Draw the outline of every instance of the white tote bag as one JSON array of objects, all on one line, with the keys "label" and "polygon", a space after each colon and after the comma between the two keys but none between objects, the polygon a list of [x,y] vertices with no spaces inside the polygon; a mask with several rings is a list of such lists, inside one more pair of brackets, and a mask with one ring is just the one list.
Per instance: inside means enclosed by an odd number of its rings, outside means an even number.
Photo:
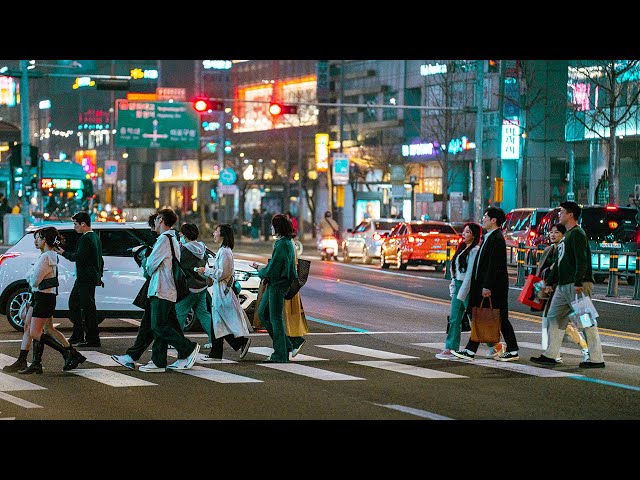
[{"label": "white tote bag", "polygon": [[599,315],[589,296],[585,296],[583,292],[580,297],[576,293],[575,300],[570,304],[573,311],[569,316],[571,321],[577,328],[582,329],[597,326],[597,322],[596,320]]}]

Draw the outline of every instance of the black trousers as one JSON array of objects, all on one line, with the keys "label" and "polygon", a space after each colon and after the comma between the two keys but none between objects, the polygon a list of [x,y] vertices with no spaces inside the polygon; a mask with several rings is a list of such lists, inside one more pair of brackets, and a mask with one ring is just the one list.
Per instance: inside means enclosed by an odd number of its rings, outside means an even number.
[{"label": "black trousers", "polygon": [[223,355],[223,344],[225,340],[232,347],[234,351],[237,351],[244,346],[247,337],[240,337],[236,338],[233,334],[229,334],[225,336],[220,338],[216,338],[212,327],[212,347],[208,355],[212,358],[221,359]]},{"label": "black trousers", "polygon": [[72,337],[75,339],[86,339],[87,342],[100,342],[96,311],[95,292],[96,286],[81,282],[76,280],[70,294],[69,301],[70,319],[73,325]]},{"label": "black trousers", "polygon": [[[506,345],[506,352],[516,351],[516,353],[519,349],[515,334],[513,327],[508,318],[508,309],[503,307],[500,311],[500,315],[501,325],[500,329]],[[465,348],[470,351],[476,353],[480,343],[469,340]]]}]

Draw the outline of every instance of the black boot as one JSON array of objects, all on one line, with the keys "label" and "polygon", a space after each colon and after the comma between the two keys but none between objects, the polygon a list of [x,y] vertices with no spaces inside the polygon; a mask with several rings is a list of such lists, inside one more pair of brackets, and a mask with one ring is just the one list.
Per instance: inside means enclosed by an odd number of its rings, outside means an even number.
[{"label": "black boot", "polygon": [[27,360],[28,350],[21,350],[18,359],[14,363],[10,365],[6,365],[3,367],[3,371],[13,373],[23,369],[27,368]]},{"label": "black boot", "polygon": [[44,348],[44,343],[34,339],[32,343],[33,353],[32,363],[29,366],[22,370],[18,371],[19,374],[42,374],[43,372],[41,361]]},{"label": "black boot", "polygon": [[61,353],[65,361],[63,370],[67,371],[77,367],[79,363],[85,362],[86,358],[82,355],[72,346],[66,347],[60,344],[57,340],[46,333],[42,333],[41,336],[40,341]]}]

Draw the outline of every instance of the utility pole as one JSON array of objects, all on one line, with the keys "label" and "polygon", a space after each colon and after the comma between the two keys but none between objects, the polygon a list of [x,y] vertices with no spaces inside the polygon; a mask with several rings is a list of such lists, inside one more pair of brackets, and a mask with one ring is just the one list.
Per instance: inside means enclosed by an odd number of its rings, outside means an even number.
[{"label": "utility pole", "polygon": [[23,223],[25,230],[29,222],[29,205],[25,190],[26,180],[29,176],[29,172],[31,160],[30,135],[29,127],[30,127],[28,65],[28,60],[20,60],[20,94],[21,116],[21,142],[22,170],[23,168],[22,179],[21,211],[23,218]]},{"label": "utility pole", "polygon": [[483,104],[484,70],[484,60],[477,60],[476,63],[476,117],[475,140],[476,144],[473,174],[474,220],[479,223],[483,212],[482,191],[483,175],[482,155],[483,133]]}]

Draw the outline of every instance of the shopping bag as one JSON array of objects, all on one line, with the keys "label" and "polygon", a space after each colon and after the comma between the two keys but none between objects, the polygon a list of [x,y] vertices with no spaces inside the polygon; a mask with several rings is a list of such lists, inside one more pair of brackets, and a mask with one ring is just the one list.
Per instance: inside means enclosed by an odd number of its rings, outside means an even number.
[{"label": "shopping bag", "polygon": [[596,320],[599,315],[592,302],[590,297],[585,295],[582,293],[580,297],[576,293],[575,300],[570,304],[573,311],[569,316],[569,318],[576,328],[581,329],[597,326],[597,322]]},{"label": "shopping bag", "polygon": [[535,288],[535,284],[543,280],[535,275],[531,274],[526,277],[524,285],[518,297],[518,302],[531,307],[536,310],[542,310],[544,306],[546,300],[538,298],[536,294]]},{"label": "shopping bag", "polygon": [[484,302],[487,297],[483,298],[480,307],[472,307],[472,315],[470,339],[475,342],[488,343],[498,343],[500,340],[500,309],[493,309],[492,304],[491,297],[489,297],[489,308],[484,307]]}]

